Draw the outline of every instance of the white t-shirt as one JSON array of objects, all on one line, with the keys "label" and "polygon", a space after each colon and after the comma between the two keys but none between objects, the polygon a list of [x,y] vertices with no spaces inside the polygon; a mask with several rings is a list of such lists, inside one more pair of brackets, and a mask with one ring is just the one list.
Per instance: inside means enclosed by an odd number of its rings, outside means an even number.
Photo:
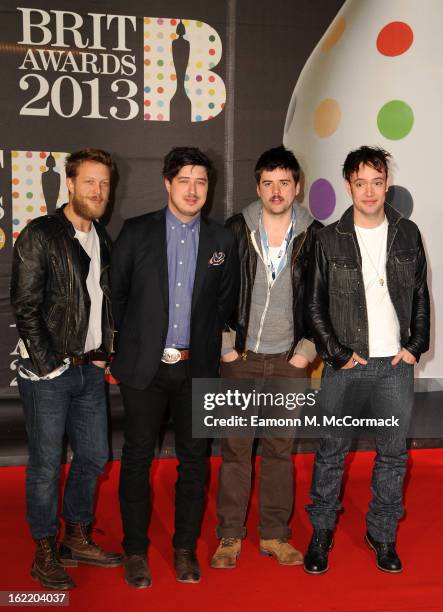
[{"label": "white t-shirt", "polygon": [[92,224],[90,232],[83,232],[76,229],[75,236],[90,258],[90,265],[86,283],[91,302],[88,330],[84,349],[85,353],[100,348],[102,341],[102,312],[103,292],[100,285],[100,244],[98,236]]},{"label": "white t-shirt", "polygon": [[272,247],[274,246],[269,246],[269,257],[272,263],[274,270],[277,270],[281,260],[285,253],[285,240],[283,240],[280,246]]},{"label": "white t-shirt", "polygon": [[398,319],[388,291],[386,271],[387,237],[388,223],[385,216],[383,223],[374,228],[363,228],[355,225],[356,233],[362,259],[362,269],[366,298],[369,333],[369,357],[386,357],[395,355],[400,348],[400,331]]}]

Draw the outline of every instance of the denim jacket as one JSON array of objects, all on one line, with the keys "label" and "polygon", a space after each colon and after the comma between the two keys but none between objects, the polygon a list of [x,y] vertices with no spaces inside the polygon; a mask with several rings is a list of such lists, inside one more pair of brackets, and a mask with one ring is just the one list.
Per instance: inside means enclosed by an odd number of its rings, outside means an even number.
[{"label": "denim jacket", "polygon": [[[325,361],[336,369],[341,368],[351,357],[354,351],[367,360],[369,356],[368,321],[366,301],[362,270],[362,259],[354,228],[353,209],[351,205],[338,221],[318,232],[315,247],[312,251],[306,291],[305,310],[306,322],[314,339],[318,352]],[[419,230],[413,222],[403,217],[386,202],[385,209],[388,226],[386,270],[388,291],[399,321],[401,346],[413,354],[418,359],[429,348],[430,307],[426,276],[426,259]]]}]

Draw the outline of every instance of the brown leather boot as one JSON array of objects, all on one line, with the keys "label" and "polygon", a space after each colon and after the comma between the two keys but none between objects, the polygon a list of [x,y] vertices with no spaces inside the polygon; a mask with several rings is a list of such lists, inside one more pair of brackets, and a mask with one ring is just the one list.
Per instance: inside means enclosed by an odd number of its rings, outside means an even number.
[{"label": "brown leather boot", "polygon": [[31,570],[31,575],[34,580],[38,580],[42,586],[49,589],[62,590],[69,590],[75,587],[74,582],[66,572],[61,564],[57,553],[55,537],[48,537],[36,541],[37,546],[35,558]]},{"label": "brown leather boot", "polygon": [[118,553],[110,552],[105,551],[94,542],[91,537],[92,526],[79,523],[72,523],[65,521],[65,536],[59,548],[59,555],[61,563],[65,566],[78,566],[78,563],[82,563],[104,567],[116,567],[121,565],[122,561],[122,555]]}]

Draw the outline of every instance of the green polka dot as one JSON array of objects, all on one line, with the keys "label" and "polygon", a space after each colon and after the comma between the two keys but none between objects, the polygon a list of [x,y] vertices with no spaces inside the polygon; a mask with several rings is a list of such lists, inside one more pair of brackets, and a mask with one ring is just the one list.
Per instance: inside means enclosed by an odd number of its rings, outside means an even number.
[{"label": "green polka dot", "polygon": [[213,35],[209,36],[209,40],[210,42],[214,42],[215,41],[215,37],[216,36]]},{"label": "green polka dot", "polygon": [[413,127],[414,119],[413,111],[409,105],[400,100],[392,100],[384,105],[380,110],[378,114],[377,121],[378,129],[383,136],[391,140],[398,140],[407,136]]},{"label": "green polka dot", "polygon": [[32,192],[28,192],[27,191],[26,196],[28,199],[32,199],[33,195],[33,193]]},{"label": "green polka dot", "polygon": [[162,60],[158,60],[157,63],[158,66],[162,66],[164,65],[164,61]]},{"label": "green polka dot", "polygon": [[157,75],[157,79],[159,80],[163,80],[164,76],[162,73],[158,73]]},{"label": "green polka dot", "polygon": [[200,21],[196,21],[196,27],[201,28],[203,25],[204,24]]},{"label": "green polka dot", "polygon": [[26,211],[29,212],[33,212],[34,208],[33,210],[33,206],[29,205],[27,206],[26,207]]}]

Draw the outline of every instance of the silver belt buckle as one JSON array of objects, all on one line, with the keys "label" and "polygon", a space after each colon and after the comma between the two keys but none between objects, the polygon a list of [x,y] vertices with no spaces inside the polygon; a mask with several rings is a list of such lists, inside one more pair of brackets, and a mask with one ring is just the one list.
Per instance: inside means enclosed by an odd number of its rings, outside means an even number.
[{"label": "silver belt buckle", "polygon": [[172,348],[165,348],[161,359],[162,362],[168,364],[174,364],[181,360],[181,353],[178,349]]}]

